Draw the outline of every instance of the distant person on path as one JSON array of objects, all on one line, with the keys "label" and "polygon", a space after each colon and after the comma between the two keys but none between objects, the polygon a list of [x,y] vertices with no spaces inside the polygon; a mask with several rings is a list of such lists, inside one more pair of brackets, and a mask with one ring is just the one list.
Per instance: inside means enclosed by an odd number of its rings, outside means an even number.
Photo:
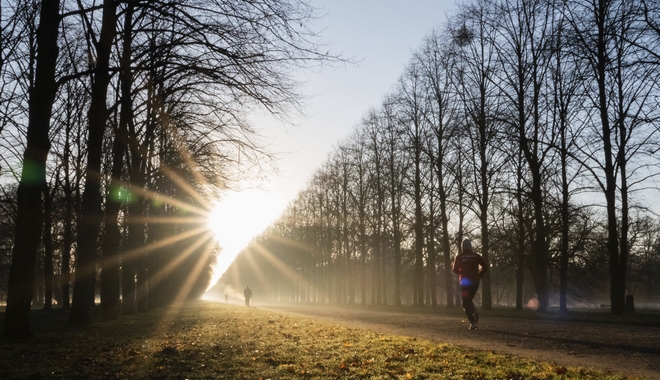
[{"label": "distant person on path", "polygon": [[226,303],[228,303],[228,293],[225,292],[224,294],[225,302]]},{"label": "distant person on path", "polygon": [[455,259],[452,270],[459,275],[459,280],[461,287],[461,293],[462,305],[466,315],[470,323],[469,329],[476,329],[479,321],[479,316],[473,302],[473,299],[479,287],[480,280],[485,274],[488,268],[486,261],[478,254],[472,251],[471,241],[468,239],[463,240],[463,251]]},{"label": "distant person on path", "polygon": [[252,292],[248,285],[244,291],[245,303],[245,305],[249,307],[250,300],[252,297]]}]

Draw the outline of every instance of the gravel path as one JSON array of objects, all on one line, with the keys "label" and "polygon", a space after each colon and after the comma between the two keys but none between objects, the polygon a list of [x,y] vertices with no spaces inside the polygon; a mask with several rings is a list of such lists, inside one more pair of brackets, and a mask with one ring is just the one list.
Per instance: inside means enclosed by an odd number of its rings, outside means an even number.
[{"label": "gravel path", "polygon": [[467,330],[467,323],[460,310],[446,310],[436,313],[426,311],[418,312],[411,310],[380,310],[360,308],[296,305],[279,305],[257,305],[264,310],[303,315],[349,326],[373,330],[379,332],[422,338],[438,342],[449,343],[473,349],[483,349],[505,354],[551,362],[566,366],[590,367],[615,373],[660,380],[660,320],[657,327],[648,327],[582,322],[570,322],[516,318],[495,317],[482,312],[478,330]]}]

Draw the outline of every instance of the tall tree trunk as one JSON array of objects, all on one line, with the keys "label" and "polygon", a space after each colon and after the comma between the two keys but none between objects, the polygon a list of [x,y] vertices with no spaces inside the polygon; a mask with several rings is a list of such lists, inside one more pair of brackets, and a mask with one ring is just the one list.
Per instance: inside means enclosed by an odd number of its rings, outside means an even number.
[{"label": "tall tree trunk", "polygon": [[401,248],[401,231],[397,228],[394,232],[394,281],[395,279],[394,288],[394,302],[395,306],[401,306],[401,263],[402,259]]},{"label": "tall tree trunk", "polygon": [[332,246],[332,241],[331,208],[330,204],[331,201],[328,192],[327,186],[324,190],[325,207],[324,220],[324,236],[325,266],[325,303],[331,303],[332,297]]},{"label": "tall tree trunk", "polygon": [[427,246],[428,254],[427,272],[428,280],[430,303],[432,307],[437,307],[437,292],[436,261],[435,232],[436,226],[433,221],[434,217],[432,214],[429,218],[429,230]]},{"label": "tall tree trunk", "polygon": [[380,154],[378,151],[377,141],[374,141],[375,164],[376,174],[375,184],[377,196],[376,203],[376,224],[374,240],[374,271],[376,294],[375,304],[379,305],[383,304],[383,286],[384,284],[382,267],[383,269],[384,253],[382,247],[383,212],[384,201],[384,197],[382,189],[381,164]]},{"label": "tall tree trunk", "polygon": [[[539,118],[535,114],[534,123],[534,131],[532,137],[528,139],[526,127],[525,102],[524,92],[519,90],[518,93],[518,138],[520,149],[523,153],[532,178],[530,196],[533,206],[535,225],[534,239],[532,243],[531,263],[532,277],[537,294],[538,302],[537,310],[541,312],[547,311],[548,303],[547,273],[548,269],[548,252],[546,242],[546,234],[544,217],[543,212],[543,195],[541,187],[542,176],[541,171],[541,163],[538,155],[539,133],[538,122]],[[519,73],[520,82],[519,87],[524,89],[524,77],[523,72]]]},{"label": "tall tree trunk", "polygon": [[[415,223],[414,221],[415,246],[414,288],[415,292],[414,304],[420,306],[424,306],[424,259],[423,255],[424,241],[422,213],[422,208],[421,171],[421,148],[419,138],[415,143],[415,154],[414,163],[415,167],[414,180]],[[416,134],[419,137],[419,128],[415,122]]]},{"label": "tall tree trunk", "polygon": [[567,312],[568,265],[569,261],[569,187],[567,171],[567,164],[568,152],[566,146],[566,131],[565,124],[562,117],[561,125],[560,129],[561,149],[560,153],[561,157],[561,188],[562,192],[561,211],[561,241],[560,264],[560,298],[559,300],[560,312]]},{"label": "tall tree trunk", "polygon": [[[464,203],[465,195],[465,189],[463,177],[463,153],[461,143],[459,140],[457,156],[457,161],[456,178],[458,190],[458,228],[456,244],[458,253],[460,253],[462,248],[464,221],[466,213],[465,211],[466,207]],[[460,303],[460,298],[458,290],[453,292],[454,300],[454,305],[458,306]],[[452,279],[457,286],[457,290],[460,288],[458,282],[454,279]],[[453,272],[448,274],[453,278]],[[450,260],[448,267],[452,265]]]},{"label": "tall tree trunk", "polygon": [[[535,225],[534,230],[534,238],[532,242],[531,267],[533,276],[532,277],[538,297],[538,304],[537,311],[542,312],[547,311],[548,303],[548,296],[547,275],[549,263],[549,257],[546,239],[546,233],[545,222],[543,212],[543,195],[541,186],[542,180],[542,164],[538,154],[539,129],[538,124],[539,119],[538,112],[535,112],[534,119],[534,131],[531,138],[527,138],[524,121],[524,99],[521,94],[519,99],[520,103],[519,110],[520,114],[519,137],[520,146],[526,160],[532,179],[530,198],[533,204],[533,209]],[[538,105],[534,104],[535,110]]]},{"label": "tall tree trunk", "polygon": [[[42,307],[44,306],[44,277],[40,275],[35,275],[35,282],[33,300],[33,306]],[[43,256],[41,247],[39,247],[37,257],[35,268],[35,273],[43,274],[43,262],[44,256]],[[38,236],[37,239],[41,241]]]},{"label": "tall tree trunk", "polygon": [[349,227],[348,218],[349,214],[348,203],[348,187],[349,183],[347,163],[342,163],[342,233],[341,238],[343,241],[343,247],[344,251],[343,256],[344,261],[343,266],[344,280],[343,282],[344,290],[342,298],[342,303],[348,302],[350,304],[354,304],[355,290],[355,279],[353,273],[353,266],[351,261],[352,251],[349,245]]},{"label": "tall tree trunk", "polygon": [[380,263],[379,277],[380,281],[379,286],[380,292],[379,299],[379,303],[383,305],[388,305],[387,298],[387,261],[383,242],[384,238],[384,220],[383,216],[384,212],[384,199],[385,195],[382,187],[380,191],[379,216],[379,227],[377,236],[378,242],[379,259]]},{"label": "tall tree trunk", "polygon": [[375,185],[377,194],[376,226],[375,239],[375,259],[374,267],[376,279],[376,289],[377,305],[387,304],[386,289],[386,268],[385,251],[383,245],[384,216],[385,200],[384,186],[382,172],[382,158],[377,136],[377,132],[374,132],[373,141],[373,148],[375,156],[376,181]]},{"label": "tall tree trunk", "polygon": [[360,304],[364,306],[366,303],[366,283],[367,279],[366,272],[366,262],[367,250],[366,243],[365,220],[364,211],[361,211],[360,219],[363,219],[360,223],[360,257],[361,265],[360,274],[361,278],[360,285],[360,298],[361,296]]},{"label": "tall tree trunk", "polygon": [[394,269],[394,306],[401,306],[401,271],[402,255],[401,248],[402,236],[400,223],[401,213],[401,195],[402,185],[400,179],[396,177],[401,175],[397,166],[396,156],[397,146],[396,140],[398,136],[390,119],[391,115],[387,114],[387,129],[388,134],[387,139],[387,164],[390,177],[389,176],[390,209],[392,228],[392,233],[394,257],[393,263]]},{"label": "tall tree trunk", "polygon": [[[141,247],[145,245],[145,234],[146,230],[144,220],[146,213],[146,206],[145,201],[141,192],[146,181],[143,167],[144,163],[139,149],[131,148],[131,171],[130,176],[132,189],[131,194],[132,200],[128,207],[127,224],[128,230],[127,243],[125,248],[121,255],[121,264],[122,314],[130,314],[135,312],[137,304],[141,304],[140,310],[143,311],[147,310],[148,294],[146,287],[147,279],[141,275],[137,276],[138,263],[144,260],[146,266],[146,257],[147,253],[142,253]],[[135,277],[140,277],[140,284],[144,286],[144,290],[140,290],[139,295]]]},{"label": "tall tree trunk", "polygon": [[111,178],[108,190],[106,191],[105,224],[102,249],[103,256],[101,278],[101,305],[103,312],[103,319],[107,321],[117,319],[120,313],[120,287],[119,264],[119,247],[121,239],[121,234],[119,228],[119,213],[123,195],[121,177],[124,160],[125,145],[126,137],[125,122],[122,108],[122,116],[113,142]]},{"label": "tall tree trunk", "polygon": [[538,306],[537,311],[542,312],[547,311],[548,303],[547,273],[548,269],[548,256],[545,238],[546,234],[542,206],[542,194],[540,186],[540,175],[539,168],[535,166],[532,169],[533,185],[531,193],[531,197],[534,204],[535,232],[533,243],[533,263],[532,267],[533,273],[533,280],[536,289],[538,300]]},{"label": "tall tree trunk", "polygon": [[[400,200],[395,192],[396,190],[395,184],[393,185],[392,194],[391,209],[393,230],[394,256],[394,302],[395,306],[401,306],[401,265],[402,259],[401,246],[402,234],[400,230],[399,219],[400,203],[396,203]],[[396,182],[395,177],[391,181]],[[392,172],[392,176],[395,176],[394,172]]]},{"label": "tall tree trunk", "polygon": [[393,230],[394,252],[394,302],[395,306],[401,306],[401,271],[402,257],[401,246],[402,234],[400,230],[399,219],[399,204],[396,203],[396,197],[395,193],[392,197],[392,218]]},{"label": "tall tree trunk", "polygon": [[[619,242],[619,249],[616,274],[611,283],[616,285],[614,291],[614,296],[619,302],[619,311],[624,312],[629,311],[625,302],[626,292],[626,278],[630,246],[629,238],[630,224],[629,214],[630,210],[629,199],[628,164],[637,149],[631,141],[635,140],[632,135],[635,130],[634,121],[639,116],[632,114],[630,107],[633,100],[627,101],[629,91],[626,87],[626,82],[637,81],[638,75],[634,79],[626,77],[626,68],[629,64],[625,46],[621,42],[617,42],[616,56],[613,60],[616,70],[614,70],[616,91],[616,126],[618,130],[618,149],[616,163],[620,172],[620,184],[621,216]],[[625,35],[631,26],[633,14],[627,13],[617,20],[619,32]],[[656,145],[651,149],[658,149]],[[614,308],[614,300],[611,304]],[[636,172],[633,167],[632,173]],[[656,85],[652,86],[657,89]],[[638,98],[643,96],[637,95]]]},{"label": "tall tree trunk", "polygon": [[335,202],[336,206],[336,221],[335,232],[337,243],[337,250],[335,262],[335,270],[336,274],[335,285],[336,286],[335,291],[335,302],[340,305],[343,304],[343,284],[344,286],[343,277],[343,260],[342,258],[343,244],[340,213],[339,206],[339,196],[337,193]]},{"label": "tall tree trunk", "polygon": [[524,216],[523,193],[522,157],[518,156],[518,164],[516,190],[516,199],[518,207],[517,212],[517,218],[518,226],[517,231],[516,254],[516,310],[523,310],[523,293],[525,261],[525,229]]},{"label": "tall tree trunk", "polygon": [[442,135],[440,133],[438,141],[438,158],[436,168],[438,179],[438,190],[440,206],[440,220],[442,232],[442,243],[444,271],[446,295],[446,308],[454,308],[454,281],[452,269],[451,249],[448,225],[449,221],[447,209],[447,196],[445,187],[443,181],[444,173],[444,153],[442,145]]},{"label": "tall tree trunk", "polygon": [[[143,252],[137,255],[134,253],[145,244],[146,228],[144,223],[141,219],[146,213],[146,203],[139,195],[135,201],[135,205],[131,204],[129,207],[129,224],[128,249],[126,253],[122,258],[122,265],[125,269],[127,274],[127,279],[123,280],[122,286],[128,282],[126,292],[126,298],[129,302],[121,312],[132,310],[131,295],[135,295],[135,303],[138,311],[144,311],[148,310],[149,304],[149,296],[147,270],[147,252]],[[135,275],[135,282],[133,282],[133,272]],[[146,173],[140,173],[142,177]],[[134,183],[135,186],[140,183]]]},{"label": "tall tree trunk", "polygon": [[129,133],[129,145],[131,152],[131,168],[130,177],[133,201],[129,205],[127,221],[128,227],[127,248],[121,258],[122,264],[122,297],[124,302],[122,312],[132,312],[136,302],[138,311],[146,311],[149,306],[149,295],[147,269],[147,251],[136,252],[145,244],[146,234],[146,227],[144,218],[147,213],[147,204],[142,193],[147,182],[148,163],[147,159],[149,148],[152,144],[157,124],[154,109],[154,93],[153,89],[148,90],[148,106],[147,126],[142,144],[139,143],[133,120],[133,106],[131,92],[133,78],[131,69],[132,43],[132,22],[134,11],[134,0],[128,2],[124,29],[125,35],[122,62],[122,110],[126,110],[129,114],[127,118]]},{"label": "tall tree trunk", "polygon": [[[436,270],[436,259],[437,253],[435,244],[436,238],[436,230],[435,197],[432,190],[429,195],[428,229],[427,244],[427,280],[428,286],[427,303],[434,307],[437,307],[437,293]],[[429,181],[432,183],[434,182],[434,170],[431,168]]]},{"label": "tall tree trunk", "polygon": [[381,291],[381,304],[386,305],[388,304],[387,297],[387,280],[388,282],[387,275],[387,261],[384,247],[383,246],[383,228],[381,228],[380,239],[380,260],[381,264],[380,276],[381,283],[380,287]]},{"label": "tall tree trunk", "polygon": [[[358,173],[359,177],[358,182],[358,189],[359,193],[358,197],[359,201],[359,245],[361,266],[360,271],[360,298],[360,305],[366,305],[366,283],[367,279],[366,272],[367,243],[366,228],[366,191],[364,181],[364,166],[362,156],[359,156]],[[360,151],[358,154],[362,155],[364,153]]]},{"label": "tall tree trunk", "polygon": [[[485,89],[480,92],[482,97],[481,104],[481,109],[479,119],[479,155],[481,164],[479,170],[481,194],[479,215],[481,231],[481,253],[485,261],[490,265],[489,260],[489,246],[488,207],[490,202],[489,183],[489,169],[488,165],[489,159],[487,156],[487,132],[485,106],[486,102],[485,97]],[[489,311],[492,307],[491,286],[491,271],[488,270],[482,280],[482,308]]]},{"label": "tall tree trunk", "polygon": [[64,195],[64,211],[63,220],[64,228],[62,244],[62,262],[61,266],[62,286],[62,295],[63,309],[68,310],[70,307],[70,271],[71,249],[73,238],[72,234],[73,204],[73,191],[71,187],[70,170],[70,150],[72,119],[70,113],[70,107],[67,107],[67,119],[65,135],[65,142],[63,162],[64,164],[64,185],[63,189]]},{"label": "tall tree trunk", "polygon": [[29,110],[29,117],[27,133],[27,145],[24,155],[23,166],[17,194],[18,207],[15,238],[8,284],[7,304],[4,322],[4,333],[6,338],[24,338],[32,335],[29,322],[29,315],[34,287],[34,272],[39,240],[34,237],[41,235],[43,212],[41,208],[41,196],[42,188],[46,182],[45,171],[47,155],[50,148],[50,143],[48,135],[53,104],[57,88],[55,80],[55,73],[58,50],[57,42],[60,17],[59,12],[60,0],[43,0],[41,4],[40,21],[37,31],[37,48],[36,67],[34,87],[30,89]]},{"label": "tall tree trunk", "polygon": [[382,266],[382,259],[381,236],[381,230],[380,221],[377,221],[378,225],[375,232],[374,241],[374,251],[372,261],[373,267],[373,271],[372,300],[372,305],[382,305],[382,274],[381,270]]},{"label": "tall tree trunk", "polygon": [[97,56],[91,95],[91,102],[88,116],[89,120],[88,143],[87,150],[88,160],[86,170],[85,189],[83,193],[81,223],[78,228],[78,250],[72,307],[69,319],[69,324],[86,324],[91,322],[90,309],[94,301],[95,291],[96,259],[99,229],[102,220],[101,209],[102,197],[100,193],[101,173],[102,143],[108,117],[108,111],[106,103],[108,86],[110,81],[109,61],[116,28],[116,13],[117,3],[113,0],[104,0],[101,31],[99,41],[95,43]]},{"label": "tall tree trunk", "polygon": [[129,140],[128,126],[133,115],[131,97],[132,73],[130,69],[131,57],[133,3],[129,2],[124,19],[124,25],[122,49],[120,79],[120,100],[121,110],[118,127],[115,132],[115,138],[113,144],[113,163],[109,188],[106,194],[105,234],[103,240],[103,259],[101,297],[104,320],[112,320],[119,317],[121,306],[119,298],[121,289],[119,272],[120,260],[119,244],[121,238],[118,219],[122,196],[121,192],[126,192],[126,196],[130,197],[132,202],[137,202],[131,190],[127,188],[122,189],[122,182],[121,177],[124,164],[124,156]]},{"label": "tall tree trunk", "polygon": [[[628,197],[627,164],[626,147],[628,136],[623,117],[619,117],[619,140],[618,165],[620,172],[621,216],[621,227],[619,249],[619,254],[615,277],[611,283],[616,285],[614,288],[614,297],[623,304],[618,306],[623,312],[627,311],[625,302],[626,292],[626,276],[628,263],[629,249],[629,245],[628,236],[630,227],[629,216],[629,201]],[[623,93],[620,98],[624,97]]]},{"label": "tall tree trunk", "polygon": [[451,248],[448,227],[448,221],[446,209],[446,205],[441,200],[441,217],[442,239],[444,271],[446,294],[446,308],[454,308],[454,281],[452,271]]},{"label": "tall tree trunk", "polygon": [[568,311],[567,305],[568,275],[570,234],[569,224],[570,220],[569,205],[570,194],[569,183],[567,168],[569,155],[568,146],[568,122],[567,120],[569,95],[565,94],[564,89],[564,80],[563,55],[561,52],[564,31],[563,22],[556,26],[557,35],[555,48],[557,52],[555,54],[556,70],[554,75],[555,81],[555,93],[554,95],[557,106],[560,145],[561,173],[561,224],[560,271],[560,277],[559,302],[560,312],[565,313]]},{"label": "tall tree trunk", "polygon": [[[129,213],[133,214],[139,220],[134,219],[132,223],[134,233],[129,239],[132,248],[130,254],[138,261],[134,264],[135,272],[135,280],[134,285],[137,308],[140,311],[146,311],[148,307],[152,307],[149,279],[148,275],[152,276],[158,272],[154,269],[152,273],[147,273],[148,263],[150,253],[145,250],[140,250],[140,254],[136,255],[134,250],[138,250],[151,235],[151,229],[147,237],[147,226],[145,222],[139,219],[147,214],[148,205],[144,198],[138,198],[139,201],[135,203],[135,210],[129,208]],[[137,174],[138,181],[133,183],[141,190],[145,187],[148,181],[148,173],[154,173],[150,163],[145,157],[153,157],[153,153],[154,145],[152,139],[156,129],[156,123],[153,119],[147,129],[145,140],[142,145],[142,152],[150,152],[140,159],[142,165],[140,170]],[[151,217],[151,208],[149,208],[149,213]],[[134,125],[129,122],[129,126]]]},{"label": "tall tree trunk", "polygon": [[44,184],[43,192],[44,200],[44,219],[43,234],[44,256],[44,281],[45,285],[44,292],[44,310],[48,311],[52,311],[53,289],[53,252],[52,229],[52,200],[53,196],[50,193],[48,185]]},{"label": "tall tree trunk", "polygon": [[609,32],[606,28],[606,22],[608,15],[610,0],[599,0],[596,5],[595,10],[597,40],[596,65],[596,75],[598,91],[598,104],[603,144],[603,154],[605,162],[604,169],[606,180],[604,192],[606,200],[608,238],[607,243],[607,248],[609,259],[610,289],[611,313],[615,315],[622,315],[625,310],[625,281],[621,281],[619,255],[616,209],[616,174],[612,156],[613,152],[611,137],[611,129],[608,111],[607,68],[609,60],[607,49],[606,37]]}]

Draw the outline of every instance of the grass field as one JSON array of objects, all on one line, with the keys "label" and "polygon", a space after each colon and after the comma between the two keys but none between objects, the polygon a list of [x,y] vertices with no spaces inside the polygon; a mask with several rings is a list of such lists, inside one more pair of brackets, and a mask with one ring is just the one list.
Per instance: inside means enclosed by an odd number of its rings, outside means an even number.
[{"label": "grass field", "polygon": [[61,311],[49,313],[33,311],[35,338],[23,341],[0,341],[0,379],[47,378],[84,379],[386,379],[619,379],[623,377],[594,371],[514,358],[485,351],[471,351],[451,345],[351,328],[252,308],[202,301],[194,303],[127,316],[113,322],[93,324],[82,329],[66,328],[66,314]]}]

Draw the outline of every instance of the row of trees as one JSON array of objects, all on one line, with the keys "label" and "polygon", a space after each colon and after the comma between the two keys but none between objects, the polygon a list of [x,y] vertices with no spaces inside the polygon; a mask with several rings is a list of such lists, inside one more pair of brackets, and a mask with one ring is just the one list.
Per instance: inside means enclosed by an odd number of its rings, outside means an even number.
[{"label": "row of trees", "polygon": [[[7,337],[30,336],[29,313],[35,295],[50,310],[53,298],[66,309],[70,307],[69,324],[89,323],[98,288],[104,319],[111,319],[132,312],[198,296],[207,288],[217,249],[206,223],[212,200],[224,189],[235,187],[270,157],[247,120],[248,113],[259,108],[280,117],[298,108],[293,69],[333,60],[308,26],[315,12],[304,0],[220,1],[170,0],[36,1],[8,0],[0,2],[1,25],[0,94],[0,187],[2,276],[8,278],[4,332]],[[69,298],[73,274],[73,299]]]},{"label": "row of trees", "polygon": [[319,302],[392,304],[437,305],[439,291],[446,306],[454,306],[456,293],[450,264],[464,237],[471,237],[491,267],[480,288],[484,308],[513,299],[519,309],[532,298],[539,311],[545,311],[553,300],[565,312],[569,301],[599,300],[608,285],[612,314],[624,313],[626,291],[643,295],[645,300],[657,302],[660,291],[660,223],[650,209],[644,208],[644,197],[656,196],[660,141],[660,36],[657,22],[660,6],[657,2],[617,0],[471,0],[462,5],[445,25],[427,36],[380,107],[368,111],[354,133],[340,144],[278,221],[248,249],[225,276],[225,283],[255,281],[253,268],[287,268],[277,280],[279,285],[263,289],[272,297]]}]

